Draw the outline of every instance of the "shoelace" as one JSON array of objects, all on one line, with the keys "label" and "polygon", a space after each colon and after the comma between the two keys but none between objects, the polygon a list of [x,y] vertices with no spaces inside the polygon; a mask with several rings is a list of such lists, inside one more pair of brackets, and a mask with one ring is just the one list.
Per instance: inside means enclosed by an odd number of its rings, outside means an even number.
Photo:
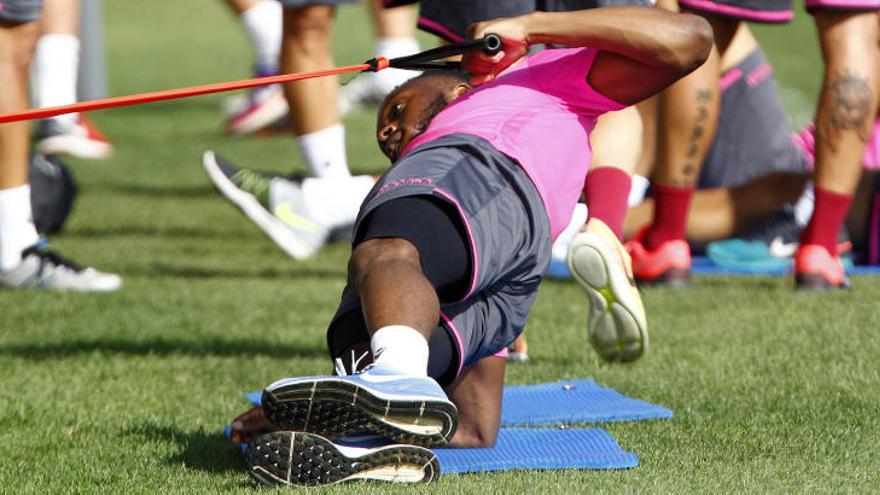
[{"label": "shoelace", "polygon": [[349,374],[344,365],[344,361],[338,357],[334,359],[334,366],[337,376],[346,376],[357,375],[366,372],[374,366],[374,362],[359,370],[358,367],[362,360],[370,354],[367,350],[357,358],[354,350],[351,350],[351,369],[353,372]]},{"label": "shoelace", "polygon": [[44,268],[47,263],[51,263],[56,266],[65,267],[77,272],[83,271],[83,267],[68,259],[52,251],[46,249],[47,243],[42,239],[38,244],[23,251],[22,256],[26,257],[32,254],[36,255],[41,261],[39,272],[42,273]]}]

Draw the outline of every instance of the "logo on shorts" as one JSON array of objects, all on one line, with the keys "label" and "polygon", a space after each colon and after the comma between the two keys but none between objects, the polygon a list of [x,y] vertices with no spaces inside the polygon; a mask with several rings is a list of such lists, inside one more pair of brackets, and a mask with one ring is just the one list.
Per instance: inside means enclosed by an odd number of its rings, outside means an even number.
[{"label": "logo on shorts", "polygon": [[402,186],[417,186],[432,185],[434,181],[429,177],[412,177],[410,178],[404,178],[395,180],[384,185],[377,191],[376,196],[383,194],[389,190]]}]

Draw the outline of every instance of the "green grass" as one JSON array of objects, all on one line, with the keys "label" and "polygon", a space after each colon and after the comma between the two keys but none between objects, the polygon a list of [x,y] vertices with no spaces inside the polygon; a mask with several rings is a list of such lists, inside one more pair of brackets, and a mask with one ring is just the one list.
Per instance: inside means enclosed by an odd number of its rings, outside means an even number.
[{"label": "green grass", "polygon": [[[279,377],[328,371],[323,334],[343,283],[347,247],[334,244],[309,264],[291,261],[213,191],[200,166],[201,151],[212,147],[250,166],[287,171],[302,168],[290,139],[228,139],[221,134],[220,96],[100,112],[93,117],[114,139],[118,152],[108,163],[73,162],[82,192],[67,232],[52,239],[57,249],[77,260],[123,274],[126,290],[111,295],[0,293],[0,492],[253,492],[237,452],[221,437],[222,426],[246,407],[238,391],[256,389]],[[651,290],[644,294],[653,335],[650,355],[632,367],[603,365],[585,343],[583,295],[573,283],[549,282],[543,287],[530,322],[532,362],[509,367],[510,384],[590,376],[627,394],[671,407],[677,415],[673,420],[605,425],[623,447],[640,455],[639,468],[620,472],[518,472],[443,478],[432,486],[351,485],[326,489],[330,492],[444,493],[449,492],[791,492],[874,491],[880,484],[880,377],[877,321],[880,280],[856,278],[857,291],[841,294],[793,294],[786,279],[700,278],[690,292]],[[246,77],[250,55],[239,28],[216,0],[154,1],[118,0],[104,3],[113,95]],[[792,113],[806,119],[818,87],[820,66],[809,18],[801,13],[795,26],[757,30],[776,67]],[[340,11],[337,63],[355,63],[369,57],[370,33],[358,7]],[[365,110],[349,119],[349,154],[357,171],[380,171],[384,163],[372,141],[373,116]]]}]

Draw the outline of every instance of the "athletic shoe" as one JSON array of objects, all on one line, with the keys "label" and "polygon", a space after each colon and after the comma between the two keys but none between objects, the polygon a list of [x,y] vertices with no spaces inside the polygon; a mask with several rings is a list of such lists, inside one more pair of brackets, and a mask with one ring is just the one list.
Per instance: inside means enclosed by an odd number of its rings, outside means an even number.
[{"label": "athletic shoe", "polygon": [[396,442],[426,446],[443,445],[451,438],[456,428],[457,408],[447,397],[438,383],[429,377],[402,375],[388,366],[375,363],[358,373],[347,376],[326,376],[283,379],[272,384],[263,391],[261,403],[267,418],[280,429],[311,432],[334,439],[366,431],[384,436]]},{"label": "athletic shoe", "polygon": [[436,455],[426,448],[413,445],[395,444],[366,447],[356,443],[333,442],[319,435],[303,432],[280,431],[263,435],[254,439],[244,455],[252,477],[261,483],[272,486],[283,485],[319,485],[332,484],[353,480],[369,480],[408,483],[427,482],[434,481],[440,475],[440,466]]},{"label": "athletic shoe", "polygon": [[280,85],[277,84],[256,88],[250,92],[246,105],[235,113],[231,114],[226,124],[226,130],[231,135],[246,135],[251,134],[273,125],[287,117],[289,110],[286,98]]},{"label": "athletic shoe", "polygon": [[846,276],[844,266],[839,255],[832,256],[825,247],[815,244],[802,244],[795,255],[795,288],[805,290],[822,290],[836,288],[851,288],[851,284]]},{"label": "athletic shoe", "polygon": [[690,248],[686,240],[673,240],[664,242],[656,250],[648,250],[644,244],[643,239],[647,231],[647,227],[640,231],[630,240],[625,243],[625,248],[632,258],[634,278],[639,284],[664,286],[676,288],[690,287],[690,277],[691,259]]},{"label": "athletic shoe", "polygon": [[569,251],[568,264],[573,277],[587,293],[589,306],[587,326],[590,343],[604,360],[614,362],[627,362],[635,360],[643,355],[648,345],[648,337],[645,311],[633,278],[630,257],[616,236],[604,223],[597,219],[590,219],[583,231],[577,234],[573,240]]},{"label": "athletic shoe", "polygon": [[[216,155],[210,150],[203,155],[203,165],[212,182],[223,195],[237,206],[280,247],[288,254],[297,259],[304,259],[310,257],[322,247],[326,240],[328,234],[326,229],[311,219],[304,205],[299,183],[293,180],[238,168],[227,160]],[[283,189],[284,194],[278,194],[280,200],[271,199],[273,186],[278,190]],[[272,181],[284,181],[275,185]]]},{"label": "athletic shoe", "polygon": [[48,156],[61,154],[83,159],[106,159],[113,153],[113,147],[108,138],[98,130],[92,122],[83,114],[77,114],[75,121],[71,122],[66,120],[46,119],[40,121],[36,137],[37,141],[36,152]]},{"label": "athletic shoe", "polygon": [[764,271],[773,270],[784,270],[790,266],[799,243],[800,226],[796,222],[793,208],[788,204],[758,224],[755,229],[741,237],[711,242],[706,246],[706,254],[712,262],[719,266],[731,269]]},{"label": "athletic shoe", "polygon": [[92,268],[84,268],[52,252],[45,250],[43,243],[27,248],[22,254],[22,261],[17,267],[5,272],[0,272],[0,289],[24,289],[31,288],[53,290],[66,290],[86,292],[107,292],[119,290],[122,286],[122,279],[115,274],[101,272]]}]

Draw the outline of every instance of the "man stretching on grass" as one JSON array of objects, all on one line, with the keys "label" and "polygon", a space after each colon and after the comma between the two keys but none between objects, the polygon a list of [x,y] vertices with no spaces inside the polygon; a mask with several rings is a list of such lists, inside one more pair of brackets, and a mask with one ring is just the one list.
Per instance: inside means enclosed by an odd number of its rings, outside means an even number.
[{"label": "man stretching on grass", "polygon": [[[708,24],[696,17],[637,7],[533,14],[474,25],[474,37],[496,32],[505,39],[504,50],[491,59],[479,54],[465,61],[479,90],[454,73],[432,73],[412,80],[391,93],[379,110],[377,139],[384,153],[395,163],[364,201],[355,228],[348,283],[326,339],[339,376],[283,379],[265,388],[261,405],[233,421],[233,442],[249,442],[248,460],[253,476],[266,483],[315,484],[361,478],[425,482],[439,474],[435,458],[424,446],[488,447],[494,445],[499,426],[505,361],[495,357],[521,333],[549,259],[552,239],[566,226],[582,189],[590,161],[589,134],[599,115],[646,99],[703,63],[712,39]],[[595,348],[608,361],[629,361],[640,357],[648,342],[642,303],[628,276],[630,262],[612,230],[619,230],[630,184],[620,193],[614,179],[603,176],[609,186],[589,199],[594,216],[574,242],[568,262],[589,297],[588,333]],[[349,445],[343,438],[365,431],[380,434],[396,444],[373,447]],[[505,71],[534,43],[550,43],[576,47],[542,52]]]}]

